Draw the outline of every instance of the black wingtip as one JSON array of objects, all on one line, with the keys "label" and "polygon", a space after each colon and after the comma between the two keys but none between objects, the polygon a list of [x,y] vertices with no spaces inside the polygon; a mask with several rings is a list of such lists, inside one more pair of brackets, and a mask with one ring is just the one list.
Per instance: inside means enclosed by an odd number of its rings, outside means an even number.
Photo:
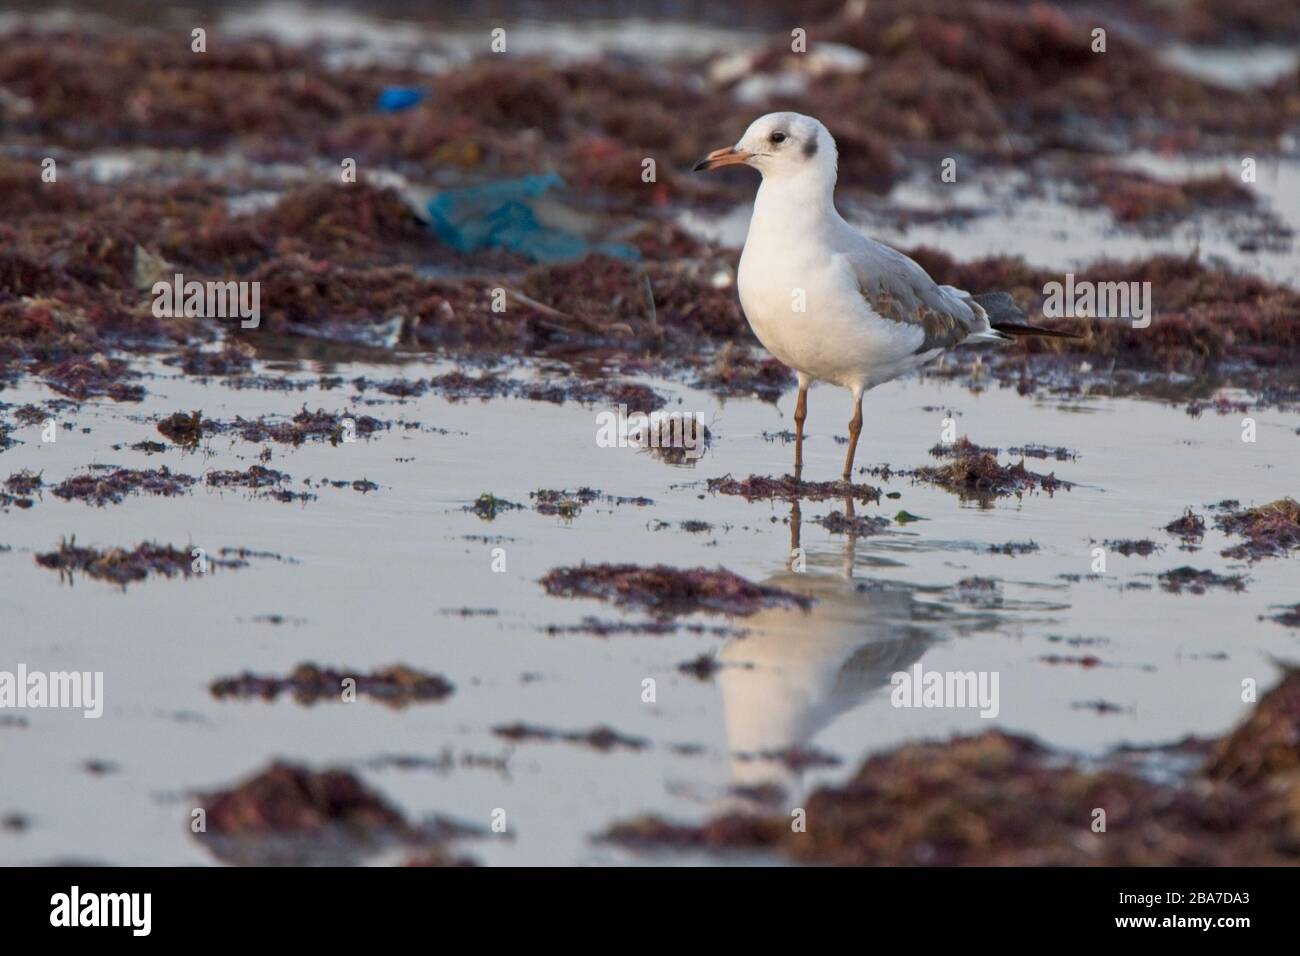
[{"label": "black wingtip", "polygon": [[1025,323],[1000,322],[989,324],[993,330],[1012,336],[1032,336],[1056,338],[1081,339],[1085,337],[1083,334],[1070,331],[1044,328],[1031,325]]},{"label": "black wingtip", "polygon": [[1000,321],[1012,324],[1025,324],[1026,317],[1009,293],[1001,291],[970,296],[971,301],[979,305],[984,311],[991,324],[995,324]]}]

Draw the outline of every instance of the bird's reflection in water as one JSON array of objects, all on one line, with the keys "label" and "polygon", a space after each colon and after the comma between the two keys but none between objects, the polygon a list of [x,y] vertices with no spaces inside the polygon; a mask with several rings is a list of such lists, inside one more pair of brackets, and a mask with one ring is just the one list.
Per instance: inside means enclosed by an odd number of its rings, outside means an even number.
[{"label": "bird's reflection in water", "polygon": [[[728,640],[718,655],[722,667],[716,678],[722,691],[733,794],[728,802],[743,807],[763,793],[779,786],[787,800],[797,797],[802,776],[797,755],[807,752],[811,739],[838,716],[860,705],[875,693],[888,693],[892,673],[909,668],[922,654],[931,640],[927,630],[915,622],[912,591],[901,587],[887,588],[853,580],[856,535],[847,534],[840,573],[820,572],[800,559],[801,514],[797,500],[791,508],[791,557],[786,569],[762,582],[813,598],[809,610],[774,608],[757,613],[745,622],[747,635]],[[853,501],[846,501],[846,516],[853,518]]]}]

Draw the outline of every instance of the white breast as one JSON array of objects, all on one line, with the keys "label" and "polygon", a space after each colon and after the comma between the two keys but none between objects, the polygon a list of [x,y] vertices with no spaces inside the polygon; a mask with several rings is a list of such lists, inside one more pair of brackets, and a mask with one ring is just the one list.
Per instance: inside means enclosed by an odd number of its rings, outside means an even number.
[{"label": "white breast", "polygon": [[881,318],[873,312],[857,288],[856,279],[843,256],[825,236],[770,228],[770,223],[761,221],[757,209],[740,262],[738,286],[742,307],[758,340],[781,362],[812,377],[840,385],[871,387],[916,364],[912,356],[921,338],[921,330]]}]

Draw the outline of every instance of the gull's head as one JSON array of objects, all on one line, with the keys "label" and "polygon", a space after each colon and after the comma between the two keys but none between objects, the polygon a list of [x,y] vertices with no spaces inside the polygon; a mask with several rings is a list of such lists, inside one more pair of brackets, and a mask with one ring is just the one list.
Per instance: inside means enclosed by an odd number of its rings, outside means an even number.
[{"label": "gull's head", "polygon": [[824,125],[813,117],[791,112],[769,113],[755,120],[735,145],[714,151],[694,167],[696,171],[716,169],[723,166],[742,164],[754,167],[766,178],[807,177],[828,178],[833,182],[836,170],[837,152],[834,139]]}]

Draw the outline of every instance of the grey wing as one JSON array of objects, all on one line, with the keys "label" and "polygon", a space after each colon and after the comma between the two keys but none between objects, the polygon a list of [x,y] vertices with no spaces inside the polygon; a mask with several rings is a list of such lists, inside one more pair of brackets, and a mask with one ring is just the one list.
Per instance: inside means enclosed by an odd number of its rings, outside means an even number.
[{"label": "grey wing", "polygon": [[875,312],[883,318],[920,327],[924,333],[923,341],[915,350],[917,354],[954,347],[973,335],[988,332],[990,328],[986,314],[978,304],[971,301],[968,293],[949,286],[938,285],[918,263],[900,252],[862,236],[865,245],[850,256],[858,279],[859,290]]}]

